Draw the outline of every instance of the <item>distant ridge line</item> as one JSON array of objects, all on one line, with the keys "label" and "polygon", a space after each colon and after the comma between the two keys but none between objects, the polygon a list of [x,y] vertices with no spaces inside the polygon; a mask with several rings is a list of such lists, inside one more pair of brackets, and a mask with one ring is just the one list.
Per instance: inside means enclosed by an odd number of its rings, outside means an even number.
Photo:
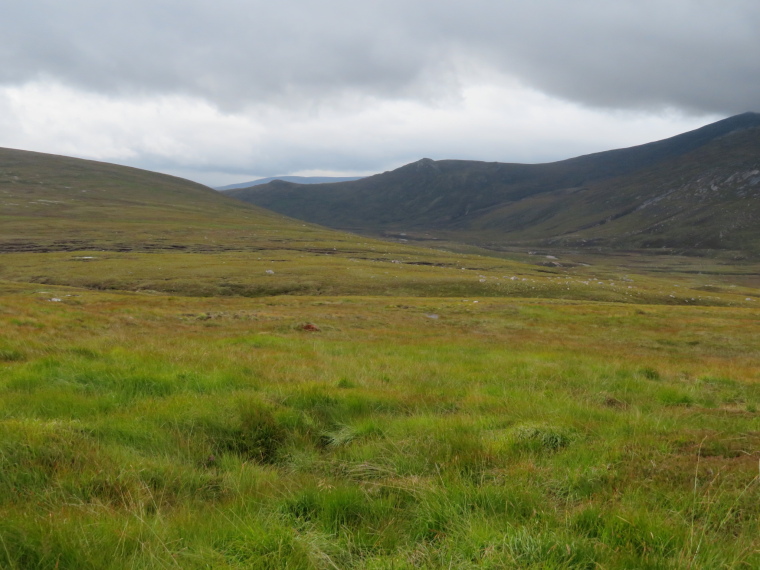
[{"label": "distant ridge line", "polygon": [[246,188],[266,184],[275,181],[282,181],[300,184],[317,184],[343,182],[359,180],[364,177],[313,177],[291,176],[276,176],[272,177],[263,178],[252,181],[228,185],[219,187],[215,187],[216,190],[223,191]]},{"label": "distant ridge line", "polygon": [[760,114],[747,112],[663,140],[541,164],[423,159],[396,169],[356,181],[312,187],[282,182],[231,191],[227,195],[296,218],[338,229],[374,235],[422,235],[492,248],[555,245],[577,248],[604,247],[616,249],[669,250],[712,256],[717,249],[760,255]]}]

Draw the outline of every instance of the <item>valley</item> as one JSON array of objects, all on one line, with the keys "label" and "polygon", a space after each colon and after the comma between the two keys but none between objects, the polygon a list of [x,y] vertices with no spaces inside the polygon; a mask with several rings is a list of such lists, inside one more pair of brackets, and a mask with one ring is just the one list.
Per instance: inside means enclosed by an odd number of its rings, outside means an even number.
[{"label": "valley", "polygon": [[[10,568],[325,568],[753,568],[760,565],[760,290],[754,226],[735,226],[747,241],[685,247],[697,209],[685,210],[678,240],[658,248],[616,234],[612,222],[555,240],[536,237],[575,207],[562,191],[546,190],[540,198],[555,216],[506,239],[489,224],[503,214],[500,206],[474,224],[408,227],[389,218],[351,234],[276,213],[181,179],[109,164],[0,148],[0,566]],[[611,191],[612,181],[589,192]],[[578,245],[593,234],[596,246]]]}]

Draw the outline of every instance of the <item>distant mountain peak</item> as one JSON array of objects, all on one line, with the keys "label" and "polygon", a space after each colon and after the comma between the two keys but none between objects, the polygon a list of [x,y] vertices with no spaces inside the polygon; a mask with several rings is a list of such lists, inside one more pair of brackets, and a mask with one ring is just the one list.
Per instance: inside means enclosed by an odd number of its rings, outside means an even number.
[{"label": "distant mountain peak", "polygon": [[423,158],[406,166],[414,169],[419,172],[432,174],[440,172],[440,168],[438,163],[434,160],[429,158]]},{"label": "distant mountain peak", "polygon": [[316,176],[312,177],[294,176],[278,176],[259,179],[252,181],[234,184],[214,188],[220,191],[226,191],[252,187],[269,183],[282,181],[297,184],[319,184],[340,182],[353,181],[361,179],[361,177],[322,177]]}]

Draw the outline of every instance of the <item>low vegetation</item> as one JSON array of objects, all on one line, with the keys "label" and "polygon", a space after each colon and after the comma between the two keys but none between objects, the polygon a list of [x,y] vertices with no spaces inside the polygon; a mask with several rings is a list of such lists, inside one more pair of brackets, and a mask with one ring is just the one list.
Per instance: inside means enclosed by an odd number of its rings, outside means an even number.
[{"label": "low vegetation", "polygon": [[504,250],[484,258],[476,247],[440,243],[437,251],[326,230],[245,205],[187,181],[112,165],[0,149],[0,567],[13,569],[204,568],[322,569],[485,568],[760,568],[760,312],[756,266],[727,257],[638,256],[626,251],[586,258],[568,250]]},{"label": "low vegetation", "polygon": [[0,311],[0,566],[11,568],[687,568],[751,568],[760,565],[760,387],[757,309],[742,307],[692,307],[543,299],[308,296],[197,298],[4,283]]}]

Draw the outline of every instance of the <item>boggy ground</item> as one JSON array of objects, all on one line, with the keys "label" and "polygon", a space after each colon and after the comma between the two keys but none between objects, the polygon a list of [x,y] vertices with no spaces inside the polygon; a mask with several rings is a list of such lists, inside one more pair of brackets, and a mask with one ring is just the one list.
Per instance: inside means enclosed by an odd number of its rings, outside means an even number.
[{"label": "boggy ground", "polygon": [[740,307],[672,306],[570,300],[490,297],[329,297],[195,298],[153,293],[112,293],[50,285],[0,284],[0,567],[23,568],[760,568],[760,319],[752,302]]}]

